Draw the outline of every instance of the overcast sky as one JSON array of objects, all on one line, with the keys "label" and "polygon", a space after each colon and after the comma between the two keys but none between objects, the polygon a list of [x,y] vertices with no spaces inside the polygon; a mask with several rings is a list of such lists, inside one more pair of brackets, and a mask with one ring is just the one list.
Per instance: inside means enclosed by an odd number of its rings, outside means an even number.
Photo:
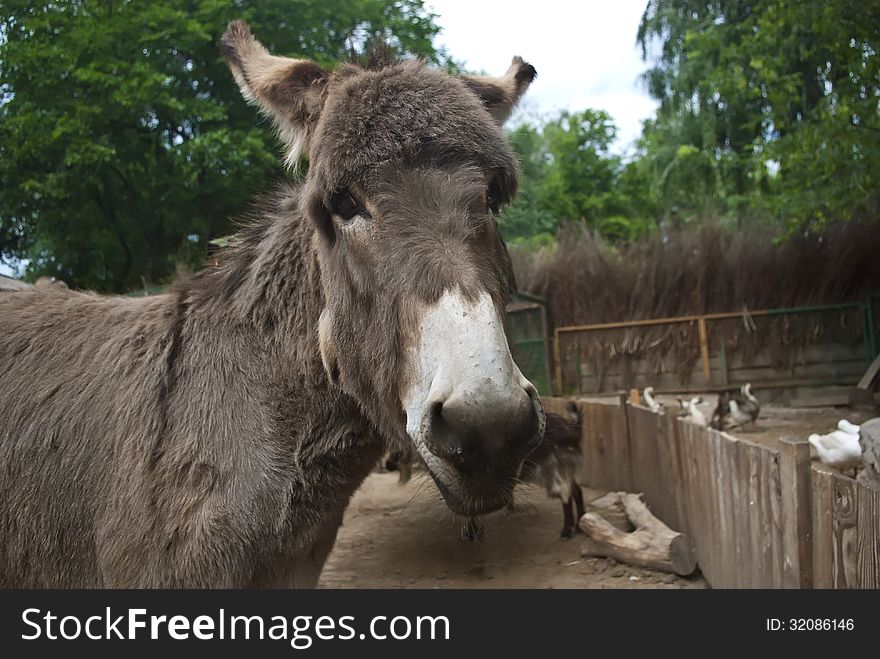
[{"label": "overcast sky", "polygon": [[513,55],[519,54],[536,67],[538,74],[524,101],[524,112],[547,114],[560,110],[603,109],[612,116],[619,130],[615,151],[626,152],[640,133],[642,120],[652,115],[656,107],[639,78],[645,67],[635,42],[639,22],[647,0],[539,0],[527,3],[508,0],[426,0],[426,4],[439,16],[437,20],[442,29],[436,43],[447,48],[451,56],[471,69],[498,76],[505,71]]}]

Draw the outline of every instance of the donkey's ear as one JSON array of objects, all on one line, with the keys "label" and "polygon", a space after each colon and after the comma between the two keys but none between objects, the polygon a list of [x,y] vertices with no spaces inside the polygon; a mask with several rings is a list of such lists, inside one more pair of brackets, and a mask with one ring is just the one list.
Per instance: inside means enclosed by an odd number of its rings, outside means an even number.
[{"label": "donkey's ear", "polygon": [[526,91],[537,75],[535,68],[520,57],[516,55],[507,71],[502,77],[466,76],[461,77],[465,83],[482,101],[486,108],[499,123],[506,121],[515,105]]},{"label": "donkey's ear", "polygon": [[330,75],[314,62],[270,55],[266,49],[253,35],[245,22],[238,20],[230,22],[221,40],[221,53],[233,74],[245,99],[254,104],[264,113],[272,118],[288,150],[286,160],[288,167],[295,167],[303,153],[308,153],[310,137],[323,106],[325,88]]}]

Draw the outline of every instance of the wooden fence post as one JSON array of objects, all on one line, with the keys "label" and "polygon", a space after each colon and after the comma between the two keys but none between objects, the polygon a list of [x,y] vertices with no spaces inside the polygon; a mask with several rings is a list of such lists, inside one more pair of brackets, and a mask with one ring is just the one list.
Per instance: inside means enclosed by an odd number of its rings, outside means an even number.
[{"label": "wooden fence post", "polygon": [[[617,440],[623,439],[623,449],[625,453],[626,467],[622,474],[626,482],[625,491],[631,491],[633,487],[633,461],[632,440],[629,424],[628,405],[628,395],[625,393],[620,393],[618,397],[619,413],[618,421],[622,426],[622,438],[617,438]],[[619,457],[620,452],[616,453]]]},{"label": "wooden fence post", "polygon": [[781,487],[783,556],[783,587],[788,588],[812,588],[813,584],[812,509],[811,470],[809,444],[805,441],[789,437],[782,437],[780,441],[779,467]]},{"label": "wooden fence post", "polygon": [[558,327],[554,329],[553,351],[554,357],[554,365],[556,385],[555,395],[560,397],[565,395],[562,385],[562,368],[561,359],[560,336],[559,328]]},{"label": "wooden fence post", "polygon": [[707,384],[711,384],[711,369],[707,328],[706,323],[706,318],[702,315],[698,320],[698,327],[702,366],[705,380]]}]

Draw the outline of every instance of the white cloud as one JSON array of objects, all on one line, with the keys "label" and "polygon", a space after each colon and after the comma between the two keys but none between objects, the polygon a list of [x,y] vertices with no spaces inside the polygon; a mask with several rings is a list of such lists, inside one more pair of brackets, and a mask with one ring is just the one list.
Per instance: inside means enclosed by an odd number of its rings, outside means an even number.
[{"label": "white cloud", "polygon": [[641,132],[641,121],[654,113],[657,104],[648,94],[639,77],[646,67],[635,42],[638,25],[647,0],[583,1],[546,0],[535,2],[488,0],[427,0],[426,4],[438,15],[437,21],[442,30],[437,40],[456,59],[464,62],[468,68],[494,74],[503,73],[513,55],[520,54],[537,68],[538,77],[529,90],[525,113],[549,114],[561,110],[603,109],[612,116],[619,130],[615,151],[626,152]]}]

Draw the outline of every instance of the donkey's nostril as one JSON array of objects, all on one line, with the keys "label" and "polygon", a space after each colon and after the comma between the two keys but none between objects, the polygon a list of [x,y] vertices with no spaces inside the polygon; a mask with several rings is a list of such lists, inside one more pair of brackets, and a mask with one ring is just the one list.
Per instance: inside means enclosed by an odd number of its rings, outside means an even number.
[{"label": "donkey's nostril", "polygon": [[460,388],[442,401],[431,402],[425,417],[425,438],[426,448],[465,476],[485,478],[486,474],[506,471],[534,447],[535,438],[540,439],[541,421],[536,412],[540,405],[537,401],[537,394],[531,384],[526,381],[517,386],[506,389],[476,390]]},{"label": "donkey's nostril", "polygon": [[464,453],[461,436],[452,428],[444,417],[444,407],[442,402],[436,402],[431,405],[428,416],[428,429],[427,446],[430,452],[460,468],[464,462]]}]

